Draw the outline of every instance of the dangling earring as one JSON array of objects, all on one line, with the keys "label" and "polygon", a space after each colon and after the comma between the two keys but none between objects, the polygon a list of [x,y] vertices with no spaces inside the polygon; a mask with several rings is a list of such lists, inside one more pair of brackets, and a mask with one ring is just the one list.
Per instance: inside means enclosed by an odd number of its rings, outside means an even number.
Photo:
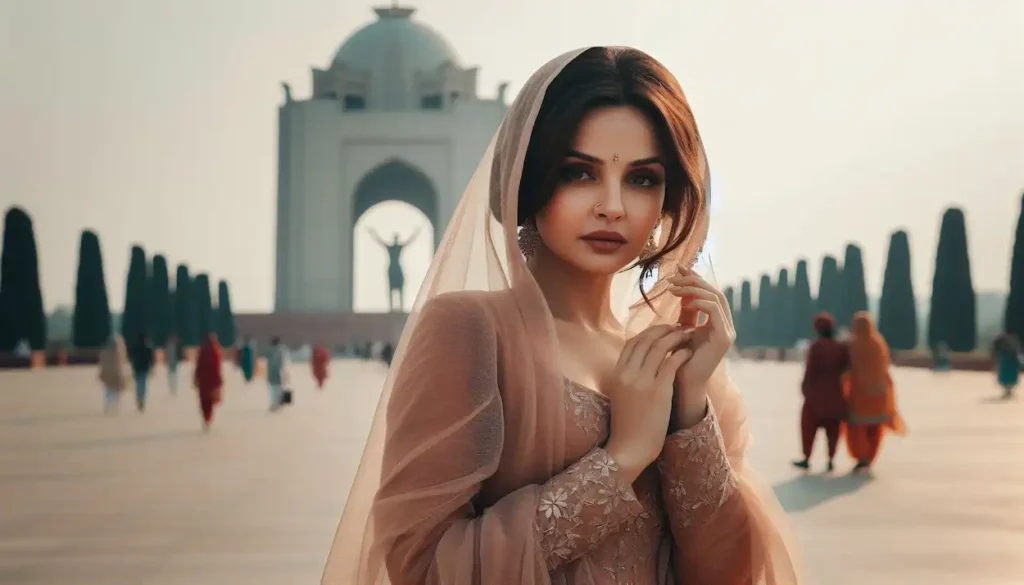
[{"label": "dangling earring", "polygon": [[540,242],[540,234],[533,219],[528,219],[521,227],[517,235],[519,249],[526,259],[532,258],[535,254]]},{"label": "dangling earring", "polygon": [[656,239],[653,231],[639,256],[640,261],[646,261],[650,258],[656,254],[658,248]]}]

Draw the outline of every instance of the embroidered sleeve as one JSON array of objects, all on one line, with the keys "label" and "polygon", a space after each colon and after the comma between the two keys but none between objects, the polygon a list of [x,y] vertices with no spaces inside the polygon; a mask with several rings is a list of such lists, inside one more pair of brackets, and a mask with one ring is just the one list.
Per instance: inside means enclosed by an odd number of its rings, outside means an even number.
[{"label": "embroidered sleeve", "polygon": [[731,469],[713,408],[709,407],[705,418],[693,427],[679,431],[668,436],[659,463],[661,471],[663,496],[667,513],[673,530],[686,530],[704,523],[735,494],[737,486],[736,479]]},{"label": "embroidered sleeve", "polygon": [[721,431],[713,407],[709,406],[708,413],[702,421],[691,428],[674,433],[667,438],[660,462],[663,499],[674,542],[673,569],[677,583],[688,585],[739,585],[753,582],[749,517],[738,488],[738,481],[730,465]]},{"label": "embroidered sleeve", "polygon": [[586,554],[612,533],[643,512],[643,508],[632,488],[621,475],[618,465],[605,450],[597,448],[561,473],[542,485],[536,519],[536,526],[540,536],[540,545],[549,570],[553,570]]}]

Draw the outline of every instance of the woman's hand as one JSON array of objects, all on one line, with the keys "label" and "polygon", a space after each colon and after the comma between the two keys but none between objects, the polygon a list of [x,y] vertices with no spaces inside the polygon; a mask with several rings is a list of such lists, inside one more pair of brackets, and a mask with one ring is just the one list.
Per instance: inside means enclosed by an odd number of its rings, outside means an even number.
[{"label": "woman's hand", "polygon": [[672,409],[673,383],[676,373],[692,353],[683,346],[692,334],[679,325],[661,325],[648,328],[626,342],[612,375],[602,386],[611,403],[611,431],[605,449],[617,463],[631,484],[660,454],[666,437]]},{"label": "woman's hand", "polygon": [[[674,404],[673,428],[678,429],[690,428],[705,417],[707,405],[706,386],[712,375],[735,342],[736,334],[728,302],[723,293],[692,270],[680,268],[679,273],[669,278],[672,294],[681,298],[682,308],[679,322],[684,328],[692,329],[693,334],[688,346],[692,351],[692,357],[681,366],[676,377],[677,391]],[[698,326],[698,313],[705,313],[709,318],[705,324]]]}]

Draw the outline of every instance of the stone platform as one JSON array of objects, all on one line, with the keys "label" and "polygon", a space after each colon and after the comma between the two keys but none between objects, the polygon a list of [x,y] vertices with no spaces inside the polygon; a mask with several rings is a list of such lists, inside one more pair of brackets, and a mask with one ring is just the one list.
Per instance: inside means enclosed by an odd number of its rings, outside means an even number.
[{"label": "stone platform", "polygon": [[[335,362],[326,389],[316,391],[305,364],[294,366],[296,405],[280,413],[267,413],[268,395],[261,381],[246,386],[235,371],[228,371],[225,402],[209,435],[201,433],[197,402],[184,377],[179,395],[172,395],[161,372],[152,379],[148,412],[138,415],[127,393],[119,416],[105,418],[94,367],[0,372],[0,583],[25,585],[316,584],[356,465],[384,371],[378,362]],[[967,373],[937,375],[921,370],[896,371],[900,404],[911,430],[908,437],[888,439],[873,479],[846,475],[851,462],[843,456],[836,475],[800,474],[788,466],[797,451],[798,365],[742,362],[734,365],[733,376],[745,391],[756,438],[752,463],[767,476],[792,516],[802,543],[810,585],[875,585],[1018,585],[1024,582],[1024,400],[1000,402],[991,376]],[[823,453],[813,462],[820,471]]]}]

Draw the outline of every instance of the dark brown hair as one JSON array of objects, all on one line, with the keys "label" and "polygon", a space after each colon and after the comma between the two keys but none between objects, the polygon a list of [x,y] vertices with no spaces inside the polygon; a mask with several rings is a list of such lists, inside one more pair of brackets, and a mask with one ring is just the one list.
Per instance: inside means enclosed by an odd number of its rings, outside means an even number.
[{"label": "dark brown hair", "polygon": [[649,257],[636,262],[642,269],[641,279],[649,275],[664,257],[675,250],[689,238],[706,204],[705,187],[692,179],[703,175],[704,158],[695,119],[678,81],[662,64],[642,51],[630,48],[595,47],[585,51],[573,60],[552,80],[544,96],[527,148],[519,191],[517,221],[520,226],[542,209],[552,198],[558,182],[558,172],[571,148],[581,122],[588,113],[596,108],[612,106],[631,106],[642,112],[653,126],[660,153],[664,158],[666,177],[663,213],[671,218],[666,244]]}]

